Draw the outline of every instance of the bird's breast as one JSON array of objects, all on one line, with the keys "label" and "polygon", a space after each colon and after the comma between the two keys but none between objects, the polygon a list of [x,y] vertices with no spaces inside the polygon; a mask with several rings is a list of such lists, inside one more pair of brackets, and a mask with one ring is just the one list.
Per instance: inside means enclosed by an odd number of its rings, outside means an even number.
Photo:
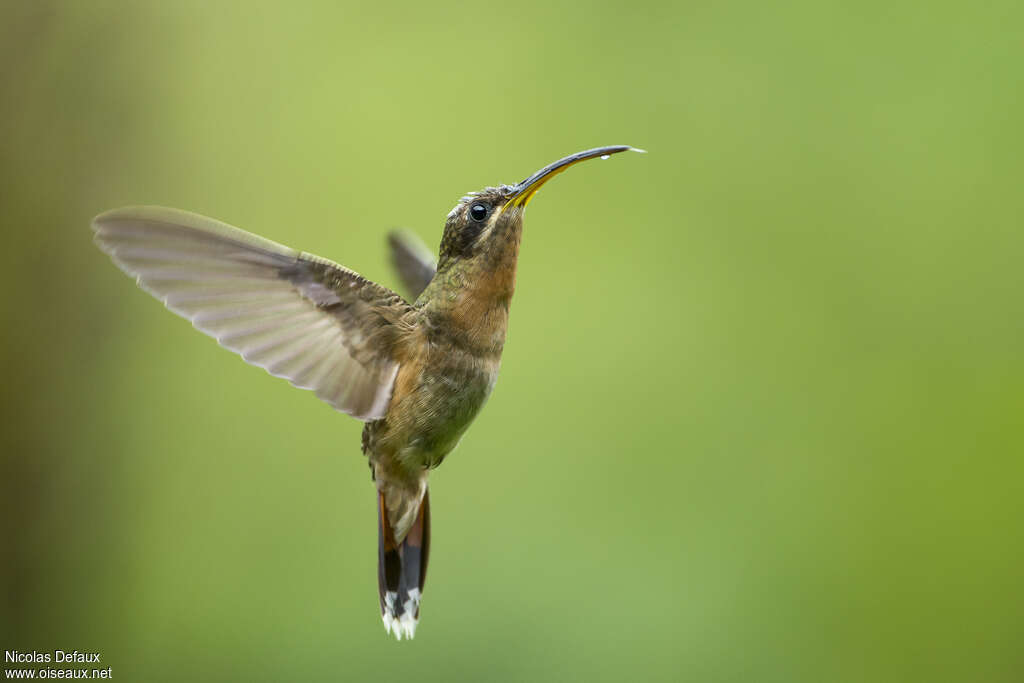
[{"label": "bird's breast", "polygon": [[486,401],[496,382],[500,361],[498,357],[481,358],[461,351],[434,348],[403,364],[399,369],[389,409],[385,418],[386,432],[385,438],[396,458],[411,468],[435,468],[457,444]]}]

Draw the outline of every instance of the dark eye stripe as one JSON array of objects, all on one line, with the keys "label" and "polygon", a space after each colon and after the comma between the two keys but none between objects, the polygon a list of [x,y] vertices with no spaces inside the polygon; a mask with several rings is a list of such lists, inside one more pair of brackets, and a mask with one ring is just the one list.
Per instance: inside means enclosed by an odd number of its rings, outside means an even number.
[{"label": "dark eye stripe", "polygon": [[470,222],[464,226],[459,236],[460,241],[465,248],[470,248],[485,227],[483,222]]}]

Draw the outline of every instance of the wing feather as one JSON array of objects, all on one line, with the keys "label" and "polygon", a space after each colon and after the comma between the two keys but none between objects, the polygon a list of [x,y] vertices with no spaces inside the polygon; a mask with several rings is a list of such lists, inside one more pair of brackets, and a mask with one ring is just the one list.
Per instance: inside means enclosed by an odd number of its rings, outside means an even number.
[{"label": "wing feather", "polygon": [[436,273],[437,265],[436,259],[427,245],[414,233],[408,230],[401,229],[392,231],[388,236],[392,263],[411,299],[415,300],[427,286]]},{"label": "wing feather", "polygon": [[412,309],[398,295],[333,262],[307,254],[196,214],[157,207],[127,207],[99,215],[93,222],[96,242],[123,271],[135,277],[140,287],[245,360],[314,393],[335,408],[366,421],[384,416],[398,367],[395,351],[409,325],[407,318]]}]

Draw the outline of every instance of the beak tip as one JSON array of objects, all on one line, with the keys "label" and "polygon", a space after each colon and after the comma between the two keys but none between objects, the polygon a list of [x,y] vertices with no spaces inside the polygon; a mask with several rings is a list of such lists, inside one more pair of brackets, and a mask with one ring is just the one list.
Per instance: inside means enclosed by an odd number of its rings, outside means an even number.
[{"label": "beak tip", "polygon": [[525,205],[529,200],[544,183],[556,174],[561,172],[570,166],[582,161],[596,158],[607,159],[613,154],[628,151],[646,153],[646,150],[626,145],[615,145],[590,149],[563,158],[543,168],[516,185],[511,187],[511,193],[507,206]]}]

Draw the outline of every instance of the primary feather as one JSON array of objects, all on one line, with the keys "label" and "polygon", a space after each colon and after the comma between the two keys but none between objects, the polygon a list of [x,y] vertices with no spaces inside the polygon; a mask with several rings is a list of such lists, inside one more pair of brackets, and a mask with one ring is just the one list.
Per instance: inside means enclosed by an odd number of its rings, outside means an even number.
[{"label": "primary feather", "polygon": [[338,410],[363,420],[379,419],[385,414],[399,364],[393,354],[403,330],[403,317],[412,309],[400,296],[331,261],[297,251],[220,222],[191,213],[158,207],[127,207],[102,214],[93,221],[96,242],[124,272],[136,277],[139,285],[193,325],[245,359],[300,388],[310,390]]},{"label": "primary feather", "polygon": [[416,234],[408,230],[398,229],[389,233],[388,238],[392,263],[401,280],[411,300],[416,300],[432,279],[436,273],[437,267],[437,262],[431,250]]}]

